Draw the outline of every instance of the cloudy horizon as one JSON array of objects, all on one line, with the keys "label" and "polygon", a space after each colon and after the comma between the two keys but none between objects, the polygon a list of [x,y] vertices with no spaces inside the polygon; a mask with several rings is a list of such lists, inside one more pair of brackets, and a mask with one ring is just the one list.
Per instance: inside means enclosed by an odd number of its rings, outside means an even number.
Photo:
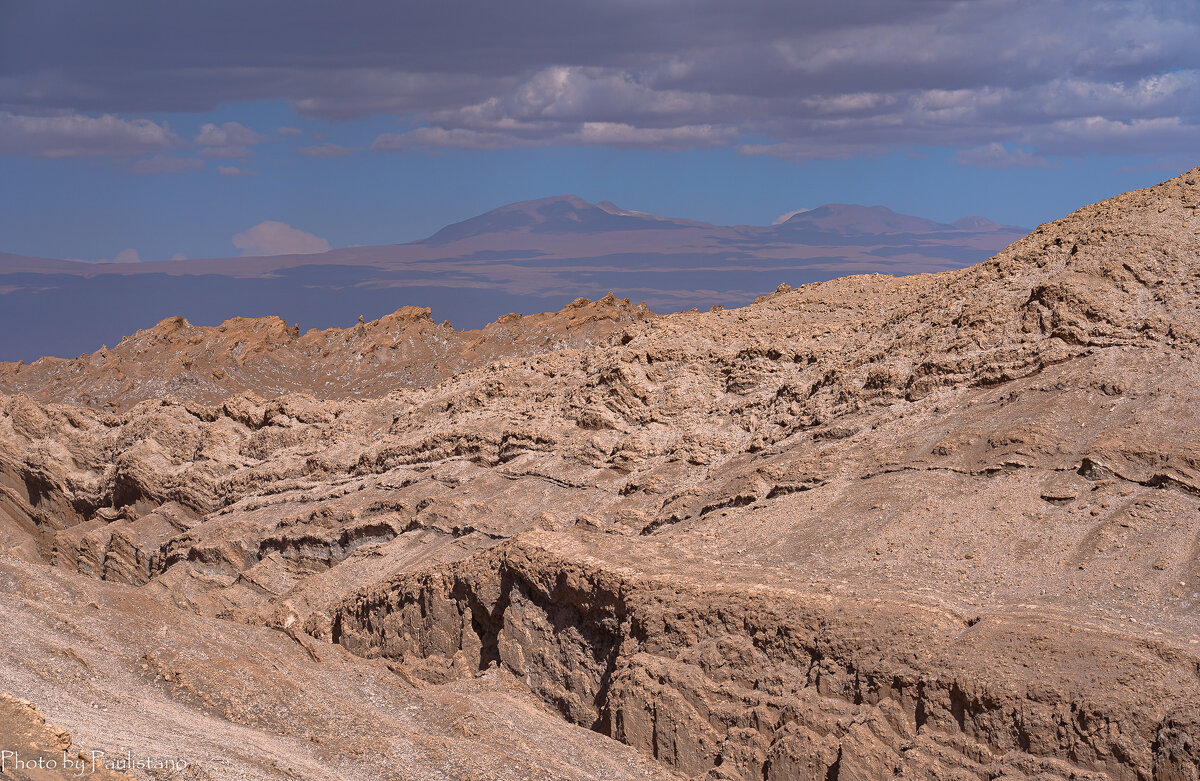
[{"label": "cloudy horizon", "polygon": [[1187,2],[1018,2],[1014,0],[871,2],[804,4],[767,0],[734,4],[692,0],[557,3],[539,0],[506,4],[474,2],[422,5],[221,2],[179,7],[144,2],[8,4],[0,11],[0,169],[8,182],[1,251],[96,260],[130,249],[145,259],[239,254],[232,237],[264,223],[281,224],[337,246],[406,241],[503,203],[568,191],[630,208],[725,223],[767,223],[781,214],[831,201],[864,202],[946,221],[975,212],[1003,222],[1032,225],[1089,202],[1200,164],[1200,11]]}]

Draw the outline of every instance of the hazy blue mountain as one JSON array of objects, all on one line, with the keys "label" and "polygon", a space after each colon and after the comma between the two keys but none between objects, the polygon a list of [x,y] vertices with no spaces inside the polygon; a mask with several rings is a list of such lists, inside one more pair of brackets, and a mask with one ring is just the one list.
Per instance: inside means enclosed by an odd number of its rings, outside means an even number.
[{"label": "hazy blue mountain", "polygon": [[168,316],[181,315],[198,324],[214,324],[233,316],[278,315],[305,328],[351,324],[360,314],[371,319],[406,305],[430,306],[436,319],[449,319],[457,327],[477,327],[507,312],[557,309],[578,296],[598,298],[611,291],[662,312],[715,305],[738,306],[784,283],[797,285],[854,273],[903,274],[943,270],[982,261],[1026,233],[1024,228],[999,225],[976,215],[945,224],[876,206],[829,204],[795,214],[774,226],[725,226],[629,211],[605,200],[596,205],[571,194],[511,204],[442,228],[425,239],[407,244],[343,248],[316,254],[100,264],[0,255],[0,360],[31,360],[42,355],[74,357]]}]

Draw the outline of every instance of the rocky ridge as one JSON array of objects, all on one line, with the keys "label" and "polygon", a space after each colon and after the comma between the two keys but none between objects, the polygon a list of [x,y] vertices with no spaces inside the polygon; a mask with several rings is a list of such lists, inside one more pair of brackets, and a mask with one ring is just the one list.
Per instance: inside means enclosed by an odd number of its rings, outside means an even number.
[{"label": "rocky ridge", "polygon": [[304,334],[278,317],[234,318],[214,327],[194,326],[182,317],[169,318],[122,340],[118,345],[72,359],[45,357],[31,363],[0,363],[0,390],[9,394],[26,393],[42,399],[116,409],[126,408],[136,401],[154,398],[215,403],[244,391],[271,396],[307,392],[331,399],[377,396],[396,388],[430,386],[464,369],[515,356],[535,355],[562,349],[584,349],[600,342],[620,325],[654,316],[644,305],[636,306],[610,295],[595,302],[580,298],[559,312],[523,316],[514,312],[479,330],[455,330],[447,323],[435,324],[428,308],[406,306],[387,316],[346,329],[311,329]]},{"label": "rocky ridge", "polygon": [[[658,761],[663,773],[712,778],[1062,778],[1197,779],[1200,765],[1200,454],[1196,444],[1200,329],[1200,170],[1086,208],[1039,229],[987,262],[967,269],[911,277],[861,276],[779,291],[743,309],[656,316],[612,298],[458,337],[411,310],[345,331],[298,336],[270,319],[205,330],[166,322],[102,356],[5,368],[0,405],[0,545],[40,573],[47,562],[163,605],[175,620],[273,628],[323,658],[330,646],[433,691],[504,675],[562,722],[611,737]],[[371,365],[365,354],[396,356]]]}]

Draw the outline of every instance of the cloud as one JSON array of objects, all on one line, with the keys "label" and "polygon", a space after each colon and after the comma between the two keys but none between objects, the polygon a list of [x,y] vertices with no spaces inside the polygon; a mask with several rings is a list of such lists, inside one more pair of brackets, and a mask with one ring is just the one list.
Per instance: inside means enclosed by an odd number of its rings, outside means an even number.
[{"label": "cloud", "polygon": [[223,165],[216,168],[218,174],[225,177],[251,177],[259,175],[259,172],[230,165]]},{"label": "cloud", "polygon": [[731,127],[707,125],[687,125],[668,127],[636,127],[627,123],[611,122],[584,122],[576,130],[561,137],[559,141],[563,143],[668,149],[681,149],[697,147],[713,147],[727,144],[736,138],[736,130]]},{"label": "cloud", "polygon": [[1001,144],[994,142],[986,145],[958,151],[955,155],[955,162],[961,166],[997,169],[1022,168],[1045,168],[1054,166],[1050,161],[1019,148],[1010,149]]},{"label": "cloud", "polygon": [[809,211],[809,209],[802,208],[795,210],[783,214],[774,219],[771,224],[776,225],[782,224],[796,215]]},{"label": "cloud", "polygon": [[1200,127],[1179,116],[1170,116],[1116,120],[1100,116],[1056,120],[1047,127],[1040,146],[1054,153],[1069,154],[1081,148],[1104,154],[1144,154],[1150,150],[1160,155],[1177,150],[1195,155],[1200,146]]},{"label": "cloud", "polygon": [[[304,97],[292,100],[292,107],[301,114],[331,119],[345,119],[377,114],[422,114],[429,111],[450,110],[470,105],[486,98],[497,89],[517,82],[516,75],[500,76],[494,73],[478,74],[462,73],[394,71],[375,67],[357,67],[344,70],[330,70],[312,74],[311,88]],[[322,135],[313,133],[314,139]]]},{"label": "cloud", "polygon": [[[1006,165],[1026,165],[1056,155],[1195,154],[1200,124],[1200,21],[1193,2],[1150,0],[1121,2],[988,0],[974,2],[854,0],[838,3],[798,3],[793,0],[691,1],[534,0],[502,6],[488,0],[424,4],[416,18],[370,2],[345,15],[327,4],[279,0],[245,3],[222,0],[182,7],[120,0],[21,5],[6,16],[7,27],[22,33],[2,38],[6,76],[0,76],[0,105],[22,116],[204,111],[223,103],[285,99],[303,115],[334,119],[392,114],[407,131],[382,134],[372,149],[489,148],[595,144],[666,149],[728,145],[746,154],[805,160],[943,147],[980,160],[993,143],[1007,151]],[[203,158],[244,159],[264,137],[230,122],[207,126],[195,137]],[[213,53],[204,36],[181,33],[220,27],[225,45]],[[20,143],[44,150],[36,132]],[[0,150],[15,146],[0,127]]]},{"label": "cloud", "polygon": [[332,246],[324,239],[277,221],[265,221],[233,236],[232,243],[241,251],[243,256],[281,255],[289,254],[309,254],[327,252]]},{"label": "cloud", "polygon": [[496,149],[538,145],[536,141],[524,139],[500,132],[484,132],[461,128],[422,127],[403,133],[387,133],[379,135],[370,146],[373,151],[400,151],[416,147],[449,147],[465,149]]},{"label": "cloud", "polygon": [[373,151],[398,151],[415,147],[437,148],[486,149],[562,145],[592,145],[634,148],[678,149],[719,146],[733,140],[735,132],[731,127],[689,126],[661,128],[640,128],[624,123],[597,122],[561,125],[546,125],[509,132],[499,131],[483,131],[461,128],[422,127],[401,134],[380,134],[371,145]]},{"label": "cloud", "polygon": [[210,123],[204,124],[194,140],[197,145],[218,147],[227,146],[243,146],[256,144],[263,140],[264,136],[236,122],[227,122],[221,125]]},{"label": "cloud", "polygon": [[320,144],[320,145],[300,147],[296,150],[301,154],[315,158],[329,158],[349,155],[358,150],[332,143]]},{"label": "cloud", "polygon": [[60,114],[49,116],[26,116],[0,111],[0,154],[28,155],[49,158],[86,157],[125,157],[174,148],[181,145],[182,141],[167,125],[144,119],[124,120],[110,114],[94,117],[78,114]]},{"label": "cloud", "polygon": [[705,94],[655,90],[626,73],[600,68],[553,66],[536,71],[524,79],[513,81],[505,93],[473,104],[434,112],[429,115],[430,124],[402,133],[381,134],[372,145],[373,150],[395,150],[416,147],[449,147],[483,149],[560,145],[591,145],[667,149],[720,146],[736,139],[737,130],[732,123],[693,123],[680,120],[712,110],[716,101]]},{"label": "cloud", "polygon": [[286,126],[277,127],[277,133],[281,135],[290,136],[296,136],[303,135],[303,130],[297,128]]},{"label": "cloud", "polygon": [[133,173],[142,174],[176,173],[204,168],[204,162],[193,158],[165,155],[156,155],[151,157],[136,160],[131,163],[128,170]]},{"label": "cloud", "polygon": [[194,140],[195,144],[202,147],[197,154],[208,158],[227,159],[245,159],[254,153],[248,148],[263,141],[266,137],[236,122],[227,122],[220,125],[211,122],[203,125]]},{"label": "cloud", "polygon": [[177,252],[171,256],[169,260],[174,261],[181,261],[189,259],[185,254]]}]

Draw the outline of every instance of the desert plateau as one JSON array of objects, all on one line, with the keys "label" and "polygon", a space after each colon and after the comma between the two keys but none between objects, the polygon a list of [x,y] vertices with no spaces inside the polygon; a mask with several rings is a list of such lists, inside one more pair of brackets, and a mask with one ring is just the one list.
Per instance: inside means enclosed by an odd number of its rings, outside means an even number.
[{"label": "desert plateau", "polygon": [[1128,779],[1196,781],[1200,754],[1200,168],[1155,186],[1108,199],[1041,226],[989,260],[964,269],[897,277],[871,273],[774,291],[741,308],[659,314],[621,298],[579,299],[557,313],[503,318],[479,331],[454,331],[415,306],[348,328],[300,334],[278,318],[236,319],[208,328],[171,318],[90,356],[0,365],[0,692],[0,720],[41,750],[186,758],[186,768],[132,771],[151,778],[638,779]]}]

